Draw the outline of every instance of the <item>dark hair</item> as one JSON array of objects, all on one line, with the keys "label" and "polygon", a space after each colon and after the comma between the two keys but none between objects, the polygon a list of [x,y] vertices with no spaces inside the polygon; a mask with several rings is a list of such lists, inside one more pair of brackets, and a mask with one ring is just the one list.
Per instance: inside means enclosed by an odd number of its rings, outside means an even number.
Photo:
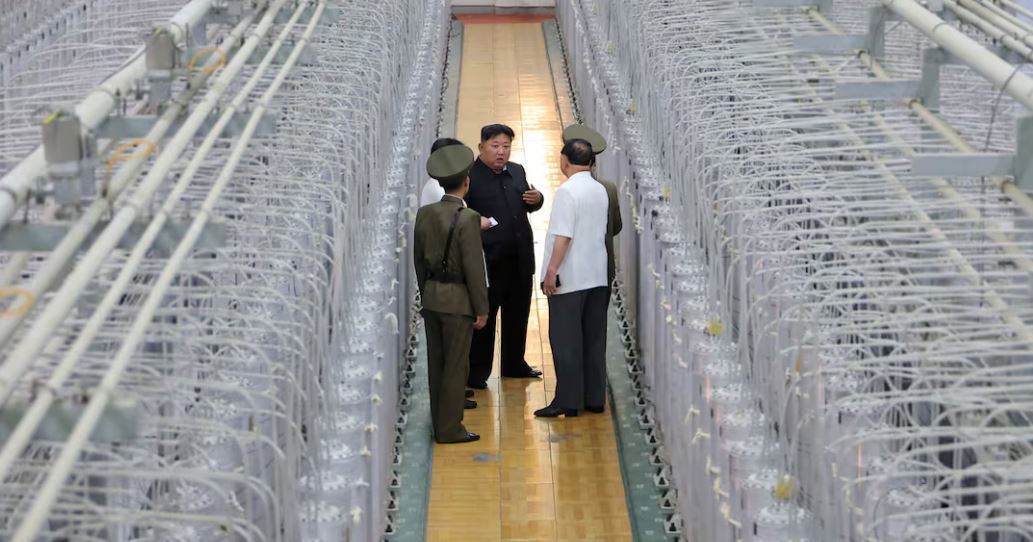
[{"label": "dark hair", "polygon": [[438,182],[446,192],[451,192],[457,189],[462,186],[466,178],[465,176],[463,177],[454,178],[447,180],[439,180]]},{"label": "dark hair", "polygon": [[507,136],[512,140],[515,139],[515,133],[510,127],[503,124],[490,124],[481,128],[481,142],[487,141],[498,135],[503,134]]},{"label": "dark hair", "polygon": [[456,139],[455,138],[444,138],[440,138],[434,141],[431,147],[430,153],[432,153],[438,150],[443,147],[454,145],[462,145],[462,142]]},{"label": "dark hair", "polygon": [[571,139],[565,143],[560,153],[567,157],[571,164],[579,166],[592,166],[595,162],[595,156],[591,145],[587,140],[581,139]]}]

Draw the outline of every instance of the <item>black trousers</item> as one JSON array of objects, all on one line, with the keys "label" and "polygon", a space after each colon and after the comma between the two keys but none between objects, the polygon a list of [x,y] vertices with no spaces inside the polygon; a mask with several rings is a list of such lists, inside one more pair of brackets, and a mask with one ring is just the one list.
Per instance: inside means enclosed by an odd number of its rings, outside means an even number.
[{"label": "black trousers", "polygon": [[605,362],[607,309],[609,300],[607,287],[598,287],[549,297],[549,334],[557,380],[555,397],[550,405],[562,408],[583,410],[585,406],[602,407],[606,399],[606,366]]},{"label": "black trousers", "polygon": [[524,359],[528,319],[530,311],[533,274],[521,274],[515,257],[512,261],[506,260],[489,264],[488,272],[489,284],[489,311],[487,323],[483,329],[474,332],[470,355],[470,369],[468,383],[472,385],[480,385],[485,383],[491,374],[494,350],[497,316],[501,307],[501,375],[519,374],[526,371],[527,365]]}]

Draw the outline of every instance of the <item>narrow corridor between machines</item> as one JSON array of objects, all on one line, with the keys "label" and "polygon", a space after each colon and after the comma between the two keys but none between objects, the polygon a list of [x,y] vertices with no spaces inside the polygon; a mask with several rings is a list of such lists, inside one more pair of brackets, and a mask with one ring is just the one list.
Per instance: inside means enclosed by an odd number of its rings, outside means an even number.
[{"label": "narrow corridor between machines", "polygon": [[[482,441],[471,444],[434,447],[427,538],[431,540],[630,540],[631,534],[610,407],[604,414],[584,413],[577,418],[536,419],[532,413],[552,400],[556,382],[548,336],[548,307],[544,296],[536,286],[527,331],[526,360],[544,371],[544,379],[499,379],[498,343],[494,369],[486,390],[475,392],[478,408],[466,411],[464,423],[469,430],[481,434]],[[563,180],[558,166],[562,126],[541,23],[530,18],[472,16],[459,18],[464,24],[456,138],[475,149],[482,124],[503,123],[516,131],[511,161],[523,164],[529,181],[545,194],[545,206],[530,216],[535,238],[535,261],[540,265],[553,192]]]}]

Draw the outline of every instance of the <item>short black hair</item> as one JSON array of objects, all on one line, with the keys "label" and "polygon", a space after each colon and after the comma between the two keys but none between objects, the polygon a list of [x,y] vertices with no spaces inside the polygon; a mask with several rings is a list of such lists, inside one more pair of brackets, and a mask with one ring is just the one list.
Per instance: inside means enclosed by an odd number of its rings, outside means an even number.
[{"label": "short black hair", "polygon": [[462,186],[466,178],[466,176],[463,177],[453,178],[446,180],[439,180],[438,182],[446,192],[451,192],[457,189]]},{"label": "short black hair", "polygon": [[487,141],[501,134],[508,136],[511,140],[515,139],[515,133],[509,126],[502,124],[490,124],[481,128],[481,142]]},{"label": "short black hair", "polygon": [[595,162],[595,156],[591,145],[587,140],[581,139],[571,139],[565,143],[560,153],[567,157],[571,164],[579,166],[592,166]]},{"label": "short black hair", "polygon": [[462,142],[456,139],[447,137],[445,138],[440,138],[434,141],[431,147],[430,153],[432,153],[443,147],[454,145],[462,145]]}]

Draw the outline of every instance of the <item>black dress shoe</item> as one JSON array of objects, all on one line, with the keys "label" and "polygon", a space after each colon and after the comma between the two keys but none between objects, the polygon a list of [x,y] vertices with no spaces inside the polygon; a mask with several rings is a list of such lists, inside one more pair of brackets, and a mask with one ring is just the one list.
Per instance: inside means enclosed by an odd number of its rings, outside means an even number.
[{"label": "black dress shoe", "polygon": [[550,418],[562,416],[569,417],[578,417],[578,410],[574,409],[565,409],[553,406],[548,406],[534,412],[535,417],[548,417]]},{"label": "black dress shoe", "polygon": [[480,440],[480,436],[475,433],[469,432],[465,435],[456,440],[444,442],[439,441],[439,444],[450,444],[467,443],[476,441]]},{"label": "black dress shoe", "polygon": [[502,376],[506,378],[538,378],[542,376],[543,372],[532,367],[528,366],[523,370],[512,373],[503,374]]},{"label": "black dress shoe", "polygon": [[464,397],[468,398],[472,398],[474,395],[474,391],[471,389],[467,389],[469,390],[465,390]]},{"label": "black dress shoe", "polygon": [[603,413],[606,407],[602,406],[587,406],[586,404],[585,409],[586,411],[594,413]]},{"label": "black dress shoe", "polygon": [[483,390],[487,389],[487,383],[485,382],[475,382],[473,383],[468,383],[466,387],[479,390]]},{"label": "black dress shoe", "polygon": [[474,409],[478,407],[477,402],[469,399],[465,399],[464,402],[464,409]]}]

